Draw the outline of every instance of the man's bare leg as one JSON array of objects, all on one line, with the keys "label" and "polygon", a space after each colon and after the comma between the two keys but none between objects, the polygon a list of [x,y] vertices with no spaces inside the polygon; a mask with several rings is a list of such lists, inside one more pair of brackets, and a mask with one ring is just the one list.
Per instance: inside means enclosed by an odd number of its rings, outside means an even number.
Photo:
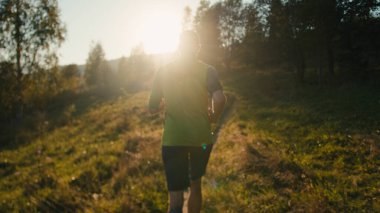
[{"label": "man's bare leg", "polygon": [[169,191],[169,206],[168,213],[182,213],[183,204],[184,200],[183,195],[183,191]]},{"label": "man's bare leg", "polygon": [[194,181],[191,181],[190,192],[190,194],[188,202],[188,213],[200,213],[200,212],[202,205],[202,200],[201,183],[201,178],[198,179]]}]

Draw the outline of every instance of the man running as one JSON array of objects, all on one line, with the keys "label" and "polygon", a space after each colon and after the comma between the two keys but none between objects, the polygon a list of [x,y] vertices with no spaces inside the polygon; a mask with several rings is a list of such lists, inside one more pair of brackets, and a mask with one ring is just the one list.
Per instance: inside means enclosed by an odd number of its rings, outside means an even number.
[{"label": "man running", "polygon": [[169,213],[181,213],[183,208],[184,198],[184,191],[190,186],[190,193],[188,201],[188,213],[199,213],[202,205],[201,183],[201,179],[205,172],[213,144],[211,132],[211,123],[216,122],[221,114],[226,101],[222,88],[217,76],[216,70],[211,66],[199,61],[197,57],[200,47],[200,43],[198,35],[192,31],[186,31],[182,33],[178,50],[179,56],[172,62],[162,68],[156,73],[149,101],[149,109],[152,114],[158,112],[165,107],[165,119],[164,130],[162,140],[162,155],[169,194]]}]

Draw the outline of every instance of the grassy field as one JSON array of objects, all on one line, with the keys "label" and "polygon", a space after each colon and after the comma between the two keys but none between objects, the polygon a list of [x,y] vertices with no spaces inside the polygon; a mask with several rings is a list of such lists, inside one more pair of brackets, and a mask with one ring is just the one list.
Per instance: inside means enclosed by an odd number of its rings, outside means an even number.
[{"label": "grassy field", "polygon": [[[380,90],[369,86],[353,85],[319,88],[306,85],[295,87],[290,74],[282,72],[266,72],[246,73],[242,72],[222,75],[229,102],[203,184],[204,192],[204,212],[380,212]],[[8,127],[2,129],[0,159],[0,212],[165,212],[167,207],[167,194],[160,152],[160,138],[162,130],[162,115],[150,116],[146,111],[145,107],[149,91],[143,91],[132,94],[109,95],[98,91],[92,91],[67,98],[63,105],[58,101],[45,112],[36,113],[26,119],[25,125],[15,129]]]}]

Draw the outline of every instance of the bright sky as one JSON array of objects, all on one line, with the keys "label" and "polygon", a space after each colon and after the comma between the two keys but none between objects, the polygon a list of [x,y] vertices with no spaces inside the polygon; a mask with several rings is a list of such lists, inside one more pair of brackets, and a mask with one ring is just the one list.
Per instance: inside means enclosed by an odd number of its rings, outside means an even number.
[{"label": "bright sky", "polygon": [[60,61],[62,65],[71,63],[84,64],[87,58],[92,42],[101,42],[105,52],[107,59],[114,59],[123,56],[129,56],[131,48],[136,47],[140,42],[144,44],[146,52],[153,53],[169,52],[174,51],[177,45],[180,31],[184,8],[189,5],[194,12],[198,4],[199,0],[60,0],[59,5],[61,10],[62,20],[66,24],[67,32],[67,36],[65,41],[59,51]]}]

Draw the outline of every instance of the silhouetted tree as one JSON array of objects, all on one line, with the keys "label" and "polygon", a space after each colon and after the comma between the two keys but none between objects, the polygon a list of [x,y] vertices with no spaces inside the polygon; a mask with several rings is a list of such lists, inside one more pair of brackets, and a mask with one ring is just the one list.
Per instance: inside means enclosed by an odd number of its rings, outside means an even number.
[{"label": "silhouetted tree", "polygon": [[199,54],[199,58],[208,63],[214,65],[218,64],[222,54],[222,46],[220,38],[220,27],[219,27],[221,12],[221,3],[216,3],[211,5],[209,1],[205,0],[201,0],[199,6],[196,11],[193,23],[194,28],[200,37],[201,43],[201,50]]},{"label": "silhouetted tree", "polygon": [[0,49],[5,52],[5,60],[15,64],[15,69],[9,71],[15,71],[16,80],[14,83],[16,87],[14,95],[17,99],[17,103],[19,108],[18,113],[22,114],[23,102],[22,92],[24,85],[23,77],[25,73],[41,70],[37,67],[49,67],[57,62],[57,58],[55,53],[56,47],[58,47],[64,39],[65,29],[60,19],[58,4],[58,0],[39,0],[35,1],[31,0],[2,0],[0,3]]},{"label": "silhouetted tree", "polygon": [[9,62],[0,62],[0,101],[1,99],[0,106],[0,118],[9,117],[9,116],[12,112],[13,106],[15,105],[15,101],[16,101],[13,96],[14,96],[16,88],[15,89],[16,76],[15,65]]},{"label": "silhouetted tree", "polygon": [[268,44],[270,48],[273,61],[272,60],[273,65],[277,66],[285,64],[287,67],[290,66],[294,68],[296,72],[297,82],[303,82],[306,69],[306,58],[308,40],[307,39],[310,29],[313,29],[313,26],[309,25],[309,20],[303,16],[309,12],[304,7],[304,1],[291,0],[284,2],[280,0],[272,0],[270,6],[269,14],[267,18],[269,35],[268,40]]},{"label": "silhouetted tree", "polygon": [[88,85],[99,85],[103,86],[108,85],[108,81],[110,74],[111,76],[111,71],[109,66],[105,58],[105,54],[102,46],[100,43],[96,43],[93,47],[91,47],[88,58],[86,62],[85,73],[85,78]]},{"label": "silhouetted tree", "polygon": [[261,18],[259,12],[254,4],[249,4],[245,6],[243,11],[245,32],[243,37],[242,42],[238,49],[239,53],[237,56],[240,61],[252,67],[257,66],[263,66],[267,61],[267,55],[265,49],[266,41],[263,23],[261,22]]},{"label": "silhouetted tree", "polygon": [[182,31],[191,29],[192,25],[191,26],[192,16],[192,11],[190,7],[188,6],[187,5],[184,9],[184,12],[182,22]]},{"label": "silhouetted tree", "polygon": [[272,59],[273,57],[275,63],[279,63],[277,62],[284,58],[284,44],[286,39],[285,37],[288,25],[288,21],[286,16],[285,13],[285,8],[281,0],[272,0],[269,8],[269,13],[267,17],[267,21],[269,37],[269,45],[271,46],[272,54]]},{"label": "silhouetted tree", "polygon": [[124,81],[128,73],[129,68],[128,65],[128,58],[127,58],[124,56],[123,56],[119,59],[118,66],[118,73],[119,79],[121,82],[119,83],[124,83]]},{"label": "silhouetted tree", "polygon": [[337,8],[340,22],[338,27],[339,33],[338,59],[340,67],[350,76],[355,79],[368,80],[370,76],[370,70],[379,66],[379,60],[380,56],[379,52],[380,48],[380,42],[378,38],[380,37],[380,29],[379,31],[380,21],[379,14],[380,4],[380,0],[357,0],[355,1],[343,0],[337,2]]},{"label": "silhouetted tree", "polygon": [[244,35],[243,7],[242,0],[224,0],[221,5],[222,11],[221,9],[220,23],[221,35],[221,39],[223,46],[225,49],[224,63],[229,71],[231,60],[233,56],[234,46],[238,45],[241,42]]},{"label": "silhouetted tree", "polygon": [[121,85],[120,86],[128,90],[133,92],[145,88],[147,82],[150,78],[153,72],[154,68],[154,64],[151,56],[147,55],[142,44],[140,44],[132,48],[129,58],[123,57],[119,60],[118,69],[118,80]]}]

